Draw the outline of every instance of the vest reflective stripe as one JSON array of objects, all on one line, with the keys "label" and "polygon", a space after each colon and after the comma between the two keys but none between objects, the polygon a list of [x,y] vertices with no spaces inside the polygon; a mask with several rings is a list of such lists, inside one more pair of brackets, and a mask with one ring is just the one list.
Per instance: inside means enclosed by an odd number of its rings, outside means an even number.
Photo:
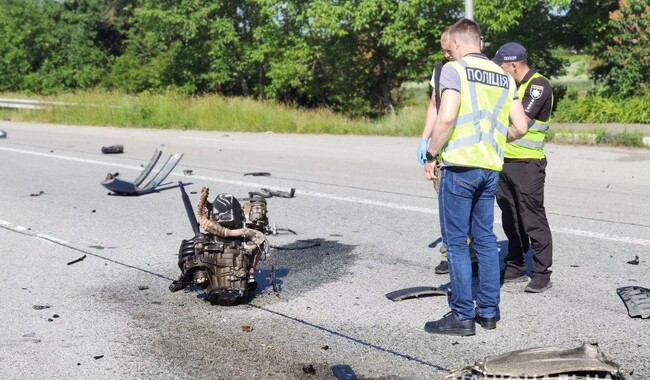
[{"label": "vest reflective stripe", "polygon": [[[548,121],[532,120],[528,126],[528,132],[523,137],[508,144],[505,149],[505,157],[512,158],[535,158],[540,159],[545,157],[544,149],[546,134],[550,126],[550,116]],[[536,71],[528,80],[520,85],[518,91],[520,99],[522,100],[532,80],[539,77],[547,79]],[[553,97],[550,101],[553,102]]]},{"label": "vest reflective stripe", "polygon": [[507,126],[509,122],[509,109],[516,90],[514,80],[499,67],[489,60],[470,56],[449,64],[458,72],[461,80],[461,99],[460,106],[451,135],[441,153],[442,159],[446,165],[477,167],[500,171],[502,167],[507,134]]}]

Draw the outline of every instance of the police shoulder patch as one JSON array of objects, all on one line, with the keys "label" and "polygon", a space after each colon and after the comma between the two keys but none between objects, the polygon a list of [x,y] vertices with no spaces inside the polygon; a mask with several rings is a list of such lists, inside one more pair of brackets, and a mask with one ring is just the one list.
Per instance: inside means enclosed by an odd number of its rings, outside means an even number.
[{"label": "police shoulder patch", "polygon": [[542,95],[544,91],[544,87],[540,85],[535,85],[533,84],[530,86],[529,93],[531,97],[531,98],[536,100],[540,98]]}]

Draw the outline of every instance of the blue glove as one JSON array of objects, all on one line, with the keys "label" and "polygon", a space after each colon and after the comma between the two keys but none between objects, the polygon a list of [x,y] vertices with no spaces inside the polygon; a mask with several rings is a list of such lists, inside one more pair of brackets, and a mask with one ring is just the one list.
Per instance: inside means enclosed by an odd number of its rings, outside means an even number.
[{"label": "blue glove", "polygon": [[420,164],[424,164],[426,161],[426,153],[428,149],[428,147],[429,139],[421,138],[420,143],[417,154],[418,160]]}]

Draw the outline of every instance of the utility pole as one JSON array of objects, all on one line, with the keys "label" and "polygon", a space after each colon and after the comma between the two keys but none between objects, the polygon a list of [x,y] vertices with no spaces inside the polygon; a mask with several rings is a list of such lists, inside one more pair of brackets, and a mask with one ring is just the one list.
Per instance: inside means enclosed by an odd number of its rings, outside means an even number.
[{"label": "utility pole", "polygon": [[465,0],[465,18],[472,20],[473,20],[473,0]]}]

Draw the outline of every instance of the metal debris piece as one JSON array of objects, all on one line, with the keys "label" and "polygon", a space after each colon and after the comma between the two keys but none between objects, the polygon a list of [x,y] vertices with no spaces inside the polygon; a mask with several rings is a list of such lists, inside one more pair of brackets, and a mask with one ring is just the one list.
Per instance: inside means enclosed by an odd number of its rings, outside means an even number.
[{"label": "metal debris piece", "polygon": [[103,146],[101,150],[103,154],[117,154],[122,153],[124,152],[124,148],[123,145],[113,145],[111,146]]},{"label": "metal debris piece", "polygon": [[186,175],[191,175],[193,174],[193,170],[189,169],[185,170],[183,170],[183,174]]},{"label": "metal debris piece", "polygon": [[31,193],[30,196],[34,197],[39,196],[45,194],[45,192],[41,190],[37,193]]},{"label": "metal debris piece", "polygon": [[104,357],[104,355],[97,355],[92,357],[96,360],[100,359]]},{"label": "metal debris piece", "polygon": [[0,138],[5,138],[7,137],[7,133],[4,131],[0,130]]},{"label": "metal debris piece", "polygon": [[495,356],[485,358],[477,362],[472,366],[451,370],[442,380],[448,380],[479,379],[483,380],[516,378],[525,379],[566,379],[568,375],[572,375],[571,379],[594,379],[596,374],[598,378],[618,380],[623,379],[619,365],[607,359],[605,355],[600,351],[597,345],[586,343],[577,348],[568,349],[549,347],[532,348],[510,352]]},{"label": "metal debris piece", "polygon": [[628,261],[627,260],[627,264],[635,265],[639,265],[639,256],[637,255],[635,255],[635,259]]},{"label": "metal debris piece", "polygon": [[50,305],[34,305],[31,307],[35,310],[40,310],[47,309],[51,307]]},{"label": "metal debris piece", "polygon": [[244,173],[244,176],[268,176],[272,175],[268,172],[252,172],[248,173]]},{"label": "metal debris piece", "polygon": [[147,286],[140,286],[139,285],[138,290],[147,290],[150,288]]},{"label": "metal debris piece", "polygon": [[316,369],[314,368],[312,364],[311,364],[307,366],[303,366],[303,372],[306,374],[312,374],[312,375],[316,373]]},{"label": "metal debris piece", "polygon": [[274,196],[278,197],[287,198],[293,198],[295,195],[295,188],[291,188],[289,192],[282,191],[269,189],[265,188],[262,188],[258,191],[252,191],[248,193],[250,198],[256,197],[269,198]]},{"label": "metal debris piece", "polygon": [[83,256],[79,258],[74,260],[67,263],[67,265],[71,265],[79,262],[84,260],[87,257],[85,253]]},{"label": "metal debris piece", "polygon": [[340,364],[339,365],[335,365],[331,367],[332,370],[337,380],[356,380],[356,375],[353,371],[350,365]]},{"label": "metal debris piece", "polygon": [[399,301],[412,298],[416,298],[432,296],[445,296],[448,294],[448,290],[442,286],[438,287],[431,287],[422,286],[418,287],[413,287],[397,290],[386,294],[387,298],[393,301]]},{"label": "metal debris piece", "polygon": [[244,332],[248,332],[246,333],[253,331],[253,327],[250,325],[242,325],[242,331]]},{"label": "metal debris piece", "polygon": [[628,286],[616,289],[618,294],[626,305],[630,317],[640,317],[643,319],[650,318],[650,289],[636,286]]},{"label": "metal debris piece", "polygon": [[171,172],[181,159],[183,155],[178,153],[169,156],[164,164],[151,179],[147,181],[147,179],[160,159],[162,152],[156,149],[149,162],[137,178],[132,182],[122,180],[118,178],[119,173],[109,174],[101,184],[109,190],[117,194],[128,195],[140,195],[153,192]]}]

